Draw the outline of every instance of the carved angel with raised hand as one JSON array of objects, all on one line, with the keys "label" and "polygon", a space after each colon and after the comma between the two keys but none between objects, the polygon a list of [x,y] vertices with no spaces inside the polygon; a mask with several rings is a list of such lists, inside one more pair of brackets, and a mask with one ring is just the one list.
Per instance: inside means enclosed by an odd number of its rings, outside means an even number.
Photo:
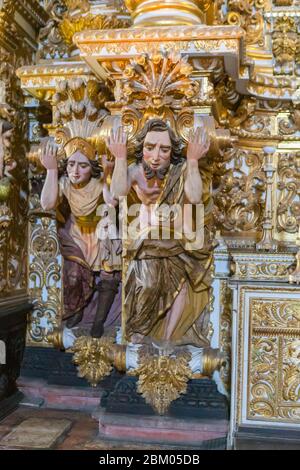
[{"label": "carved angel with raised hand", "polygon": [[[205,205],[209,197],[210,186],[207,179],[202,178],[203,169],[199,162],[209,150],[210,138],[204,124],[200,125],[190,135],[185,159],[183,151],[183,142],[166,120],[152,119],[147,122],[136,137],[135,162],[127,166],[127,136],[122,128],[112,132],[106,142],[108,149],[115,159],[115,164],[111,186],[112,196],[116,198],[129,196],[128,201],[140,201],[138,228],[135,235],[127,240],[126,248],[130,258],[124,289],[124,306],[123,327],[125,339],[134,342],[143,342],[146,336],[152,340],[182,344],[187,338],[199,346],[207,345],[204,331],[195,336],[196,324],[201,315],[205,316],[205,310],[209,297],[210,272],[209,268],[212,258],[209,232],[199,223],[200,234],[193,232],[193,207]],[[169,238],[160,238],[159,229],[157,237],[151,238],[151,231],[159,226],[159,220],[155,216],[158,210],[174,209],[175,205],[177,210],[188,220],[178,217],[174,219],[174,228],[168,232]],[[187,259],[189,267],[196,275],[197,279],[195,284],[187,272]],[[192,236],[196,239],[196,243],[191,245]],[[177,238],[178,233],[182,234],[182,238]]]}]

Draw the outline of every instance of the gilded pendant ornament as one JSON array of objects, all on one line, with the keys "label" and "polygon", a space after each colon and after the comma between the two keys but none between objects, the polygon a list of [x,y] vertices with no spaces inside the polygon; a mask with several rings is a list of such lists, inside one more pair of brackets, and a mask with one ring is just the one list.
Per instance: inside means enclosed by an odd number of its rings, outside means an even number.
[{"label": "gilded pendant ornament", "polygon": [[160,415],[165,415],[171,403],[178,398],[181,394],[186,392],[187,383],[192,377],[192,372],[188,364],[190,356],[187,352],[180,355],[178,353],[175,357],[162,355],[147,356],[140,358],[139,366],[136,372],[138,379],[137,391],[142,394],[146,402],[151,405],[154,410]]},{"label": "gilded pendant ornament", "polygon": [[78,367],[78,376],[83,377],[89,382],[91,386],[96,387],[101,380],[110,374],[113,368],[112,365],[111,352],[114,341],[114,339],[105,337],[99,339],[86,336],[78,337],[72,348],[74,352],[73,361]]}]

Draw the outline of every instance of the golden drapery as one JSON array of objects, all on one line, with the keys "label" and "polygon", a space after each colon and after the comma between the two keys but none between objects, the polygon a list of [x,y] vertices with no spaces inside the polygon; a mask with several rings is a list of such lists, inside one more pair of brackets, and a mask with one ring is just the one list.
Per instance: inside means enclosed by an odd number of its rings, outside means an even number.
[{"label": "golden drapery", "polygon": [[[195,327],[195,323],[204,311],[209,301],[209,292],[211,281],[212,246],[209,239],[209,231],[207,227],[210,213],[210,183],[209,172],[204,170],[204,165],[201,171],[203,186],[203,200],[205,211],[204,230],[205,234],[203,248],[191,251],[187,249],[187,241],[184,236],[180,240],[172,239],[167,240],[146,238],[142,236],[127,243],[125,255],[128,261],[128,267],[125,282],[125,298],[123,319],[126,339],[130,340],[133,334],[139,334],[163,341],[166,328],[167,314],[184,285],[187,285],[187,293],[182,313],[169,340],[178,344],[183,343],[187,337],[195,344],[203,346],[209,346],[208,340]],[[165,204],[171,205],[178,204],[183,208],[185,200],[184,183],[186,168],[184,161],[177,165],[171,165],[158,205]]]}]

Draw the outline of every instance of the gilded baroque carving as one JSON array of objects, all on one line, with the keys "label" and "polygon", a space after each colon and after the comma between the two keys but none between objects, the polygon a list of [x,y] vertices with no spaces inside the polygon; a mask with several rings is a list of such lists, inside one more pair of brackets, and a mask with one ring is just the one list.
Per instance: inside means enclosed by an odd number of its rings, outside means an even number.
[{"label": "gilded baroque carving", "polygon": [[294,18],[284,15],[284,16],[277,18],[274,25],[272,36],[272,44],[274,57],[276,62],[275,69],[275,73],[281,74],[292,73],[296,56],[298,57],[299,41],[297,33],[297,26]]},{"label": "gilded baroque carving", "polygon": [[284,232],[292,234],[296,233],[298,229],[300,221],[300,154],[297,152],[279,153],[278,160],[278,182],[277,186],[279,194],[277,208],[277,228],[278,232]]},{"label": "gilded baroque carving", "polygon": [[231,25],[237,25],[243,27],[246,31],[246,43],[249,45],[257,44],[261,46],[264,45],[264,22],[263,15],[266,5],[266,0],[228,0],[228,10],[226,22]]},{"label": "gilded baroque carving", "polygon": [[294,2],[294,0],[274,0],[274,3],[275,5],[280,7],[285,6],[292,6]]},{"label": "gilded baroque carving", "polygon": [[68,57],[68,46],[65,41],[60,30],[60,24],[63,19],[66,8],[64,0],[51,0],[47,2],[46,10],[50,17],[46,25],[39,30],[39,49],[37,55],[37,61],[44,59],[51,59]]},{"label": "gilded baroque carving", "polygon": [[87,336],[81,336],[75,342],[73,348],[74,353],[73,360],[78,367],[78,377],[84,377],[94,388],[106,376],[110,375],[112,368],[112,363],[111,352],[114,340],[110,337],[94,338]]},{"label": "gilded baroque carving", "polygon": [[223,153],[222,161],[217,162],[214,174],[215,183],[214,200],[214,215],[217,228],[221,229],[225,232],[255,232],[260,225],[263,214],[263,205],[262,196],[265,186],[265,178],[262,168],[262,155],[258,152],[249,150],[235,149],[231,149]]},{"label": "gilded baroque carving", "polygon": [[201,24],[205,17],[204,13],[208,11],[214,2],[210,0],[186,0],[183,2],[179,0],[174,0],[165,4],[165,3],[160,0],[153,0],[150,2],[146,0],[125,0],[125,4],[132,16],[133,20],[135,26],[148,26],[161,25],[163,20],[168,16],[167,23],[171,25]]},{"label": "gilded baroque carving", "polygon": [[223,354],[225,359],[225,366],[221,369],[220,374],[222,380],[225,385],[227,390],[230,391],[231,381],[231,350],[232,328],[232,290],[228,286],[227,281],[223,280],[221,282],[220,307],[221,305],[220,328],[220,349]]},{"label": "gilded baroque carving", "polygon": [[56,223],[53,219],[50,214],[42,214],[41,219],[36,215],[32,215],[30,227],[29,246],[29,294],[33,303],[33,310],[31,314],[28,329],[28,343],[48,343],[47,333],[60,325],[62,314],[62,290],[61,286],[62,264],[57,236]]},{"label": "gilded baroque carving", "polygon": [[150,404],[159,415],[165,415],[171,403],[178,398],[181,394],[186,392],[187,384],[188,380],[192,378],[192,372],[189,366],[190,354],[185,352],[185,353],[178,354],[174,357],[167,355],[141,355],[139,361],[139,366],[135,373],[139,376],[137,388],[138,392],[142,394],[148,404]]},{"label": "gilded baroque carving", "polygon": [[300,402],[300,339],[295,340],[293,339],[289,339],[284,342],[283,349],[283,355],[284,359],[283,364],[283,399],[288,402]]},{"label": "gilded baroque carving", "polygon": [[252,321],[250,334],[253,338],[251,345],[249,377],[249,389],[250,393],[248,407],[249,418],[292,422],[300,420],[299,355],[300,321],[300,310],[298,301],[289,299],[251,299],[250,309]]},{"label": "gilded baroque carving", "polygon": [[88,12],[90,9],[90,5],[89,0],[64,0],[65,5],[66,4],[68,11],[70,14],[75,13],[80,14]]},{"label": "gilded baroque carving", "polygon": [[266,327],[275,329],[278,328],[300,328],[300,306],[298,302],[294,301],[274,300],[270,301],[266,300],[255,300],[252,301],[251,309],[253,325],[253,328],[257,328]]},{"label": "gilded baroque carving", "polygon": [[236,267],[235,276],[244,279],[263,279],[261,278],[270,279],[270,278],[275,279],[281,278],[288,279],[289,270],[288,269],[291,264],[291,259],[289,265],[284,265],[274,262],[267,262],[259,263],[254,260],[253,259],[252,263],[248,261],[243,264],[243,263],[236,262]]},{"label": "gilded baroque carving", "polygon": [[[19,106],[23,101],[22,96],[15,73],[16,67],[26,61],[28,51],[25,47],[18,52],[25,54],[22,58],[16,53],[10,53],[2,46],[0,50],[1,94],[0,119],[1,133],[0,178],[0,227],[1,231],[0,242],[0,297],[19,291],[26,291],[26,266],[24,262],[26,254],[26,233],[27,189],[25,156],[27,147],[25,143],[27,128],[26,112]],[[5,11],[1,18],[5,18]]]},{"label": "gilded baroque carving", "polygon": [[115,15],[111,15],[107,16],[103,15],[99,15],[87,14],[87,15],[74,18],[70,16],[65,16],[59,25],[59,29],[62,36],[64,40],[69,47],[73,45],[73,38],[74,34],[86,30],[96,30],[109,29],[126,28],[130,26],[130,22],[126,19],[119,18]]},{"label": "gilded baroque carving", "polygon": [[[120,95],[124,97],[123,118],[123,122],[131,127],[131,132],[135,133],[148,119],[157,117],[168,120],[172,124],[172,128],[176,126],[174,116],[177,115],[177,129],[180,135],[187,140],[187,130],[193,126],[193,113],[188,108],[199,93],[200,88],[199,83],[189,78],[194,68],[186,61],[188,60],[173,52],[157,51],[152,54],[144,54],[134,60],[125,68],[122,79],[122,90]],[[180,101],[180,107],[177,106]]]},{"label": "gilded baroque carving", "polygon": [[46,25],[40,29],[39,38],[39,50],[37,55],[37,59],[47,59],[68,58],[76,47],[72,41],[74,34],[85,30],[96,30],[122,28],[126,28],[131,24],[128,19],[119,17],[118,13],[106,15],[98,14],[96,15],[90,12],[90,5],[88,1],[83,2],[79,2],[59,0],[50,0],[46,7],[50,17]]},{"label": "gilded baroque carving", "polygon": [[277,383],[278,355],[278,349],[277,340],[274,338],[258,338],[254,337],[252,341],[251,349],[252,355],[251,359],[250,377],[252,378],[250,387],[251,389],[251,394],[249,398],[249,416],[253,418],[254,417],[273,418],[276,414],[276,405],[274,402],[274,396],[276,396]]}]

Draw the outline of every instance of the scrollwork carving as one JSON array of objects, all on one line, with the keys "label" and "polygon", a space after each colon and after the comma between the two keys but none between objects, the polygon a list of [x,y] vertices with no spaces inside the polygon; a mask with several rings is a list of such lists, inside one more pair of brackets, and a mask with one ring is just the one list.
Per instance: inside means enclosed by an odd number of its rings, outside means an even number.
[{"label": "scrollwork carving", "polygon": [[29,254],[29,291],[34,307],[30,318],[30,322],[28,328],[28,339],[29,343],[47,343],[47,332],[53,330],[60,325],[62,313],[61,309],[63,304],[62,299],[61,279],[62,267],[62,262],[56,230],[56,223],[53,219],[46,217],[39,219],[33,216],[30,227]]},{"label": "scrollwork carving", "polygon": [[262,45],[264,44],[264,40],[263,36],[264,26],[263,12],[267,2],[264,0],[255,1],[251,0],[228,0],[228,10],[226,22],[231,25],[241,26],[247,30],[246,40],[247,44],[251,45],[255,44]]},{"label": "scrollwork carving", "polygon": [[248,406],[248,414],[250,418],[290,422],[298,421],[300,417],[299,353],[300,349],[300,313],[298,300],[284,299],[252,299],[250,307],[252,321],[251,338],[251,353],[249,374],[250,388],[250,394]]},{"label": "scrollwork carving", "polygon": [[231,381],[231,366],[230,362],[231,354],[231,348],[232,326],[232,290],[228,287],[227,282],[223,280],[221,283],[221,294],[220,303],[221,307],[220,328],[220,349],[226,358],[225,365],[220,372],[221,377],[228,391],[230,389]]},{"label": "scrollwork carving", "polygon": [[278,164],[278,189],[279,193],[277,209],[277,230],[280,232],[285,232],[293,234],[297,232],[300,219],[300,154],[298,153],[283,153],[279,155]]},{"label": "scrollwork carving", "polygon": [[215,182],[216,188],[214,192],[214,215],[217,228],[229,233],[251,231],[255,232],[260,225],[263,214],[263,205],[262,196],[265,186],[265,178],[262,168],[262,155],[256,152],[237,149],[232,149],[225,152],[223,156],[223,160],[216,165],[215,178]]}]

